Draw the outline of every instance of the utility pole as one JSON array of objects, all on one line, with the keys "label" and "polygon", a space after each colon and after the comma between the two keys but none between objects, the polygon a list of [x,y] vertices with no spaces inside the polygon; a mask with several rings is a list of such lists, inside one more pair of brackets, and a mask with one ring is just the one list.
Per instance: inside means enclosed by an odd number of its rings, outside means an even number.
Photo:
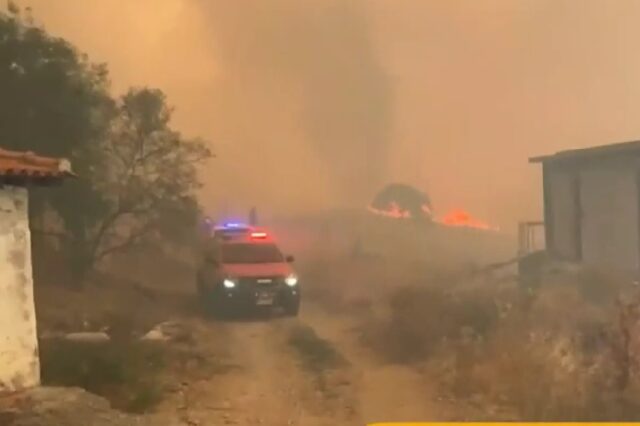
[{"label": "utility pole", "polygon": [[257,211],[256,207],[252,207],[249,214],[249,224],[252,226],[257,226],[258,224]]}]

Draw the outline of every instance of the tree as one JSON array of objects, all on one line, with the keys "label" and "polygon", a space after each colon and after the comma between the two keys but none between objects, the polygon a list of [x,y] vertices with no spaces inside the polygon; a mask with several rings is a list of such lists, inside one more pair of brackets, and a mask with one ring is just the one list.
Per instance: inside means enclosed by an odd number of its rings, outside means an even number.
[{"label": "tree", "polygon": [[198,211],[198,206],[194,193],[198,186],[197,164],[211,155],[201,141],[186,139],[170,127],[171,111],[161,90],[133,89],[116,101],[110,96],[107,66],[93,64],[65,40],[53,37],[35,24],[29,15],[10,3],[6,13],[0,13],[0,140],[4,148],[27,151],[32,150],[44,155],[70,158],[78,179],[68,181],[62,186],[44,191],[31,191],[31,218],[40,218],[47,207],[58,214],[64,231],[56,234],[63,240],[76,284],[82,283],[87,271],[106,256],[151,237],[177,238],[193,225]]},{"label": "tree", "polygon": [[132,89],[117,102],[116,109],[117,113],[111,125],[108,137],[104,140],[101,147],[102,157],[101,167],[93,172],[93,185],[104,198],[105,210],[99,221],[74,243],[80,246],[81,253],[75,253],[84,264],[80,272],[84,272],[108,255],[133,246],[150,237],[176,237],[177,228],[194,227],[199,208],[194,194],[200,185],[197,178],[197,166],[212,155],[201,140],[189,140],[170,127],[172,109],[167,106],[165,95],[158,89]]},{"label": "tree", "polygon": [[[104,136],[114,113],[113,102],[108,93],[109,83],[106,65],[94,65],[65,40],[53,37],[40,28],[14,4],[10,2],[7,13],[0,12],[0,105],[0,140],[4,148],[26,151],[32,150],[44,155],[70,158],[76,172],[81,176],[87,176],[99,161],[98,143]],[[59,213],[66,227],[84,227],[81,222],[95,222],[104,208],[100,195],[84,179],[69,182],[53,194],[49,191],[32,191],[31,204],[32,218],[40,215],[47,202]]]},{"label": "tree", "polygon": [[37,149],[42,155],[69,156],[78,149],[97,142],[106,130],[112,108],[112,101],[108,92],[109,83],[106,65],[96,65],[89,62],[87,57],[77,52],[75,48],[63,39],[52,37],[42,29],[24,20],[18,10],[12,7],[13,12],[8,14],[0,13],[0,102],[0,137],[7,148],[22,150]]}]

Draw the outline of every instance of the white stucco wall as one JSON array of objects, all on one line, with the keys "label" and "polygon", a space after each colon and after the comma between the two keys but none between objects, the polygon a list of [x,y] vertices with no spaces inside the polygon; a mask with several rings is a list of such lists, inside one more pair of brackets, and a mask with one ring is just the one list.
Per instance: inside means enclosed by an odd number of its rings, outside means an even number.
[{"label": "white stucco wall", "polygon": [[584,262],[624,270],[637,270],[640,266],[638,194],[636,168],[630,165],[613,163],[596,165],[580,171],[581,185],[581,200],[583,212],[582,225],[582,249]]},{"label": "white stucco wall", "polygon": [[0,392],[17,390],[38,385],[40,381],[40,372],[33,291],[30,231],[28,220],[28,196],[26,188],[6,186],[0,186]]}]

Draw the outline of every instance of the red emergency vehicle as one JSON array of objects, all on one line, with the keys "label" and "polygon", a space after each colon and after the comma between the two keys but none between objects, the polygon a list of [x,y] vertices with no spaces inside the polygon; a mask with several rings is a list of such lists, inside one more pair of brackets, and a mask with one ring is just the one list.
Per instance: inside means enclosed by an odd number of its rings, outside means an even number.
[{"label": "red emergency vehicle", "polygon": [[217,238],[220,249],[218,259],[205,261],[198,275],[198,290],[203,302],[215,312],[230,313],[248,308],[266,307],[271,308],[282,308],[286,315],[297,316],[299,309],[301,296],[299,279],[292,266],[293,257],[283,255],[272,234],[266,229],[239,224],[227,224],[214,229],[213,238]]}]

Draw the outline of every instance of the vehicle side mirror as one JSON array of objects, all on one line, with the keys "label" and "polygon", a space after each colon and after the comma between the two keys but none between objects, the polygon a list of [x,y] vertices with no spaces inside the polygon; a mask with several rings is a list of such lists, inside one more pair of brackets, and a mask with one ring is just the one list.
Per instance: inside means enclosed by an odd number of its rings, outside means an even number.
[{"label": "vehicle side mirror", "polygon": [[292,263],[296,260],[295,259],[292,255],[286,257],[286,262],[288,263]]}]

